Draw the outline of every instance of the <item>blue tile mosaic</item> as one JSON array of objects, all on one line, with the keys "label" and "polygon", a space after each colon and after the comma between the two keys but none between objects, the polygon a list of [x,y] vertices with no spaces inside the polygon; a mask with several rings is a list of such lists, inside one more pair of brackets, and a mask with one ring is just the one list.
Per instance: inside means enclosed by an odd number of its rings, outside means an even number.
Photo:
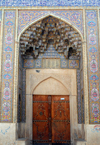
[{"label": "blue tile mosaic", "polygon": [[40,59],[36,59],[35,62],[35,67],[37,68],[41,68],[42,60]]},{"label": "blue tile mosaic", "polygon": [[100,6],[100,0],[1,0],[0,2],[0,6],[15,6],[13,7],[20,6]]},{"label": "blue tile mosaic", "polygon": [[39,59],[42,58],[63,58],[64,59],[65,58],[63,54],[59,54],[55,49],[56,48],[52,47],[52,45],[47,49],[48,50],[44,52],[46,53],[39,55],[38,59],[39,57]]},{"label": "blue tile mosaic", "polygon": [[67,68],[68,67],[67,60],[65,59],[61,59],[61,68]]}]

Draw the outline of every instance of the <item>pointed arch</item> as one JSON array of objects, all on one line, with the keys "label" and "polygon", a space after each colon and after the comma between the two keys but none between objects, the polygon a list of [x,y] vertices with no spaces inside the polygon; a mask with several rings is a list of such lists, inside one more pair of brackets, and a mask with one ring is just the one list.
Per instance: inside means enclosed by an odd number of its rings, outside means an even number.
[{"label": "pointed arch", "polygon": [[38,18],[25,26],[25,27],[20,33],[18,37],[18,43],[20,40],[21,35],[24,33],[25,29],[26,30],[32,25],[37,22],[44,19],[45,18],[49,16],[51,16],[55,18],[59,19],[64,22],[71,26],[72,27],[80,34],[82,42],[83,40],[83,36],[80,30],[73,24],[67,20],[63,18],[60,17],[60,16],[53,14],[50,10],[50,12],[47,13],[49,14],[44,14],[46,15],[39,17],[41,18]]},{"label": "pointed arch", "polygon": [[70,95],[70,92],[66,86],[59,80],[55,78],[50,76],[51,77],[48,77],[45,79],[39,82],[34,88],[33,90],[32,88],[32,92],[31,90],[32,94],[40,94],[47,93],[52,95],[52,94],[56,95],[54,94],[58,95],[62,95],[60,94],[66,95]]}]

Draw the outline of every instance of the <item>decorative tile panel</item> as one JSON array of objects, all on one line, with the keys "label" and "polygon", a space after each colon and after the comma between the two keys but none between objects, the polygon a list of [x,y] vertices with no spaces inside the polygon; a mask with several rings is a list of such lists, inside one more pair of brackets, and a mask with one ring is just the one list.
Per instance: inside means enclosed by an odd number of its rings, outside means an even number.
[{"label": "decorative tile panel", "polygon": [[[45,53],[40,53],[40,56],[39,54],[38,59],[29,58],[25,58],[24,61],[24,68],[50,68],[48,69],[53,68],[51,69],[55,68],[53,69],[62,68],[73,68],[78,69],[79,67],[79,60],[71,60],[65,59],[64,55],[63,54],[59,54],[51,44]],[[68,64],[69,62],[69,66]]]},{"label": "decorative tile panel", "polygon": [[35,62],[35,68],[41,68],[42,62],[42,60],[40,59],[36,59]]},{"label": "decorative tile panel", "polygon": [[78,69],[79,67],[79,60],[69,60],[69,68],[73,68]]},{"label": "decorative tile panel", "polygon": [[44,17],[51,14],[51,15],[55,15],[56,17],[64,19],[66,21],[67,21],[73,25],[83,34],[83,22],[82,17],[83,19],[82,10],[60,10],[44,11],[38,11],[34,10],[36,11],[19,11],[19,21],[18,30],[19,28],[18,33],[20,34],[25,27],[30,25],[32,22],[36,21],[42,17]]},{"label": "decorative tile panel", "polygon": [[68,60],[64,59],[61,59],[61,68],[68,68]]},{"label": "decorative tile panel", "polygon": [[74,27],[75,26],[83,35],[83,22],[82,18],[83,20],[82,10],[62,10],[64,11],[60,10],[62,11],[58,10],[60,11],[52,11],[52,13],[60,18],[61,18],[71,23],[73,26]]},{"label": "decorative tile panel", "polygon": [[14,55],[14,44],[15,28],[15,11],[5,11],[4,16],[4,31],[3,42],[4,40],[3,49],[3,56],[2,73],[2,89],[1,106],[1,121],[6,122],[12,122],[12,118],[13,114],[12,114],[13,98],[13,71]]},{"label": "decorative tile panel", "polygon": [[90,113],[90,123],[100,123],[100,117],[99,112],[100,108],[99,101],[100,103],[99,94],[99,59],[98,52],[99,54],[98,49],[98,31],[97,18],[98,14],[97,16],[97,11],[95,10],[86,10],[86,19],[87,35],[87,40],[88,62],[88,69],[89,85],[89,97]]},{"label": "decorative tile panel", "polygon": [[39,58],[63,58],[64,59],[65,58],[63,54],[59,54],[52,45],[50,45],[47,50],[47,51],[44,52],[46,53],[39,55],[38,59]]},{"label": "decorative tile panel", "polygon": [[100,0],[70,0],[72,1],[66,0],[8,0],[4,1],[6,0],[1,0],[0,2],[0,6],[11,6],[16,7],[21,6],[19,7],[24,6],[22,7],[29,6],[43,6],[41,7],[45,6],[49,6],[47,7],[52,6],[100,6]]},{"label": "decorative tile panel", "polygon": [[35,62],[34,64],[35,60],[31,59],[24,59],[24,68],[34,68],[35,66]]}]

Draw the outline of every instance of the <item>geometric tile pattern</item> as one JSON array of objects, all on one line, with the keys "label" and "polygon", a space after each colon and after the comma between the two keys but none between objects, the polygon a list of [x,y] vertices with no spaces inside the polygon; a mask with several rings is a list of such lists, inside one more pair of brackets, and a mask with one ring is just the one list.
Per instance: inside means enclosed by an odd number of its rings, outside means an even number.
[{"label": "geometric tile pattern", "polygon": [[38,59],[47,58],[59,58],[64,59],[65,58],[63,54],[60,53],[60,54],[55,50],[54,46],[50,45],[45,52],[46,53],[40,53],[38,57]]},{"label": "geometric tile pattern", "polygon": [[63,68],[68,68],[68,59],[67,61],[64,57],[64,59],[61,59],[60,62],[61,62],[60,67]]},{"label": "geometric tile pattern", "polygon": [[44,10],[40,11],[35,10],[33,11],[27,11],[23,10],[25,11],[19,11],[19,15],[18,20],[19,21],[18,24],[18,34],[20,34],[23,29],[30,24],[35,21],[42,17],[46,17],[44,16],[49,15],[51,14],[52,16],[52,14],[59,18],[61,18],[69,22],[73,25],[78,29],[79,29],[82,34],[83,34],[83,19],[82,10],[54,10],[42,11]]},{"label": "geometric tile pattern", "polygon": [[4,26],[3,43],[3,57],[2,74],[2,90],[1,107],[1,121],[4,122],[12,122],[12,117],[13,113],[12,115],[13,99],[13,71],[14,55],[14,44],[15,28],[15,11],[5,11],[4,16]]},{"label": "geometric tile pattern", "polygon": [[36,59],[35,62],[35,67],[37,68],[41,68],[42,66],[42,59]]},{"label": "geometric tile pattern", "polygon": [[89,100],[90,116],[90,123],[100,123],[100,116],[99,112],[100,108],[99,101],[100,103],[99,94],[99,59],[98,42],[98,32],[97,17],[98,15],[96,10],[86,10],[86,19],[87,35],[87,40],[88,62],[88,69],[89,85]]},{"label": "geometric tile pattern", "polygon": [[0,6],[14,6],[14,7],[18,6],[16,7],[21,6],[26,6],[24,7],[29,6],[43,6],[41,7],[46,6],[100,6],[100,1],[98,0],[10,0],[4,1],[6,0],[1,0],[0,2]]}]

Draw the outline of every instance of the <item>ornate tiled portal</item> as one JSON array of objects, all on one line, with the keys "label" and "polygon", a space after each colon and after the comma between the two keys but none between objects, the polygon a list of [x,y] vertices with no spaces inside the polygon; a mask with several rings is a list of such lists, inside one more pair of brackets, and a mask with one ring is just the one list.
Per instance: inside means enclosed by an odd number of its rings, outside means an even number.
[{"label": "ornate tiled portal", "polygon": [[[22,56],[23,60],[23,69],[72,69],[77,69],[77,78],[78,98],[78,123],[82,123],[82,110],[81,112],[82,105],[81,94],[80,75],[80,61],[82,53],[82,41],[80,35],[73,27],[66,23],[52,16],[47,16],[47,17],[31,25],[21,34],[20,39],[20,52]],[[24,22],[26,18],[26,25],[32,23],[28,21],[30,20],[33,21],[33,12],[29,12],[29,11],[26,13],[22,11],[20,13],[20,22],[19,26],[20,29],[24,28],[25,23]],[[64,14],[72,21],[72,18],[74,21],[74,17],[77,13],[78,17],[76,18],[80,17],[76,11],[74,15],[72,10],[68,12]],[[80,28],[81,25],[82,27],[82,21],[77,22],[77,19],[73,23]],[[24,104],[25,104],[25,93],[22,96]],[[24,110],[23,113],[25,112],[25,108],[21,109]],[[24,91],[22,92],[25,92],[25,86],[24,88],[23,86]],[[35,17],[36,13],[36,11],[34,15]],[[56,14],[60,14],[60,12]],[[70,52],[70,48],[72,49]],[[25,84],[25,82],[22,83]]]},{"label": "ornate tiled portal", "polygon": [[[88,142],[83,144],[94,145],[92,144],[98,145],[100,142],[100,125],[94,125],[100,123],[100,76],[99,72],[100,68],[100,52],[99,48],[100,44],[100,0],[1,0],[0,3],[0,67],[1,65],[0,74],[0,112],[0,143],[7,144],[16,144],[14,136],[17,133],[16,128],[18,104],[18,99],[20,100],[19,93],[21,96],[21,101],[19,107],[24,109],[18,111],[20,115],[18,122],[24,122],[19,124],[24,124],[26,116],[25,116],[27,109],[25,110],[27,106],[26,101],[30,96],[26,92],[26,70],[33,70],[38,76],[42,70],[45,72],[45,70],[49,73],[53,68],[53,71],[59,70],[63,71],[66,70],[77,71],[77,103],[78,112],[75,114],[78,114],[78,122],[73,126],[75,127],[71,134],[73,136],[73,140],[79,138],[83,138]],[[36,57],[35,59],[33,55],[29,56],[23,56],[19,62],[18,58],[20,53],[19,54],[20,43],[20,39],[23,34],[33,25],[43,20],[50,16],[58,20],[61,22],[65,23],[74,29],[80,35],[82,43],[82,52],[79,58],[72,57],[67,55],[68,53],[59,53],[52,44],[47,47],[44,52],[35,53]],[[30,130],[26,133],[24,130],[26,126],[22,125],[21,128],[25,133],[25,134],[29,134],[31,128],[30,124]],[[35,50],[39,48],[35,44]],[[73,54],[77,53],[74,49]],[[58,79],[64,76],[60,75]],[[56,42],[57,50],[58,48],[57,44]],[[85,122],[85,125],[81,124]],[[19,80],[19,86],[18,83],[18,78]],[[49,37],[46,35],[47,39]],[[65,50],[69,50],[69,48]]]},{"label": "ornate tiled portal", "polygon": [[[79,76],[80,62],[80,55],[82,52],[82,46],[81,39],[83,32],[83,31],[82,10],[70,10],[62,11],[58,10],[56,11],[19,11],[19,15],[18,19],[19,23],[18,32],[21,40],[22,38],[28,30],[26,30],[27,26],[31,26],[29,28],[33,25],[30,24],[37,20],[40,20],[35,24],[36,26],[38,25],[39,21],[45,20],[44,18],[45,16],[47,20],[49,18],[48,17],[52,17],[57,21],[59,21],[60,25],[58,25],[57,31],[58,35],[60,31],[63,31],[61,32],[62,38],[64,34],[62,32],[65,31],[65,30],[58,30],[66,27],[66,32],[66,37],[68,37],[68,39],[59,39],[59,46],[57,40],[56,41],[56,50],[54,45],[50,44],[48,46],[45,51],[40,53],[37,58],[33,59],[33,57],[31,56],[23,56],[23,63],[22,61],[24,71],[25,73],[25,69],[30,68],[38,68],[36,69],[44,68],[48,69],[51,68],[55,69],[60,68],[64,69],[65,68],[74,69],[78,69],[77,75]],[[6,81],[5,81],[5,85],[3,85],[3,89],[6,89],[5,92],[8,88],[8,99],[6,99],[6,104],[5,104],[8,109],[4,110],[3,106],[1,111],[3,111],[5,115],[1,116],[1,120],[5,122],[7,121],[11,122],[12,120],[12,107],[13,97],[11,97],[13,92],[10,88],[13,89],[12,85],[13,83],[13,70],[14,44],[14,39],[13,41],[15,22],[15,12],[13,11],[8,11],[6,12],[5,13],[5,17],[10,17],[8,18],[12,20],[7,21],[7,19],[4,21],[5,25],[5,29],[7,26],[7,29],[8,35],[10,39],[6,39],[6,36],[5,39],[6,48],[4,45],[4,51],[6,55],[6,59],[5,56],[2,58],[6,60],[4,68],[6,73],[8,74],[4,74],[3,82],[7,79],[7,84]],[[23,75],[23,86],[19,92],[22,94],[22,104],[23,108],[22,111],[23,116],[21,120],[25,123],[25,78],[24,80],[25,75]],[[71,46],[73,47],[73,51],[71,56],[69,56],[68,52]],[[78,103],[79,101],[82,105],[80,93],[78,93]],[[62,46],[62,42],[63,42],[65,46],[64,50],[60,48],[61,49],[57,49]],[[81,123],[81,111],[78,112],[80,112],[79,123]],[[10,65],[6,67],[6,63]],[[80,80],[78,76],[78,84]],[[63,18],[60,21],[59,18]],[[22,54],[22,48],[20,51],[21,51]],[[69,44],[69,48],[67,47]],[[66,53],[64,52],[66,49]],[[75,26],[75,28],[72,27]],[[41,20],[40,19],[42,16]],[[71,24],[72,26],[69,25]],[[78,92],[80,91],[79,89]],[[80,107],[81,109],[81,104]],[[50,15],[51,12],[51,16]]]}]

